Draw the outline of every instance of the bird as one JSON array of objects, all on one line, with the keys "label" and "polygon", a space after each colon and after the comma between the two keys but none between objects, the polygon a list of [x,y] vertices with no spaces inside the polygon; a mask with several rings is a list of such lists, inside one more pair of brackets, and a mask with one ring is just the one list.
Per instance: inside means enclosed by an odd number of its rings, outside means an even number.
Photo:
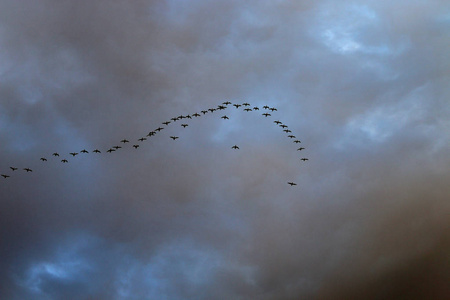
[{"label": "bird", "polygon": [[265,105],[264,107],[263,105],[263,109],[269,109],[269,106]]},{"label": "bird", "polygon": [[172,138],[174,140],[178,139],[180,137],[176,136],[170,136],[170,138]]},{"label": "bird", "polygon": [[138,141],[142,141],[141,142],[148,139],[144,138],[146,137],[141,137],[143,138],[138,139]]},{"label": "bird", "polygon": [[119,146],[113,146],[112,148],[116,149],[117,150],[123,147]]},{"label": "bird", "polygon": [[292,135],[287,136],[290,138],[296,138],[294,137],[296,136]]},{"label": "bird", "polygon": [[238,149],[240,148],[236,145],[235,145],[230,148],[234,149]]},{"label": "bird", "polygon": [[232,103],[228,101],[227,101],[222,103],[225,105],[228,105]]},{"label": "bird", "polygon": [[244,111],[248,112],[253,110],[249,108],[245,108],[247,109],[244,109]]},{"label": "bird", "polygon": [[156,132],[155,131],[151,131],[146,135],[148,136],[152,136],[156,134]]},{"label": "bird", "polygon": [[159,127],[156,129],[154,130],[156,131],[160,131],[164,129],[165,128]]},{"label": "bird", "polygon": [[136,144],[132,146],[135,148],[136,149],[140,146]]},{"label": "bird", "polygon": [[81,153],[90,153],[86,150],[84,149],[79,152]]},{"label": "bird", "polygon": [[272,115],[268,113],[264,113],[261,115],[265,115],[263,116],[267,117]]},{"label": "bird", "polygon": [[61,162],[64,163],[68,163],[68,160],[66,159],[62,159]]},{"label": "bird", "polygon": [[205,114],[209,111],[205,110],[200,111],[204,114]]},{"label": "bird", "polygon": [[175,122],[179,119],[175,117],[174,117],[170,119]]},{"label": "bird", "polygon": [[271,110],[273,113],[273,111],[277,111],[277,109],[273,107],[268,109]]},{"label": "bird", "polygon": [[229,119],[229,117],[225,115],[220,118],[224,119]]},{"label": "bird", "polygon": [[219,105],[218,108],[220,110],[226,109],[226,107],[222,105]]},{"label": "bird", "polygon": [[287,133],[293,132],[292,131],[288,129],[284,129],[286,130],[282,130]]},{"label": "bird", "polygon": [[213,112],[217,110],[214,108],[211,108],[207,109],[211,112]]},{"label": "bird", "polygon": [[72,153],[68,153],[70,154],[74,157],[79,154],[75,152],[70,152]]},{"label": "bird", "polygon": [[115,151],[117,150],[111,148],[109,149],[105,152],[112,153],[114,151]]},{"label": "bird", "polygon": [[275,121],[273,122],[278,125],[282,123],[283,122],[277,120]]},{"label": "bird", "polygon": [[255,107],[257,106],[253,107],[253,110],[259,110],[259,107]]},{"label": "bird", "polygon": [[14,171],[18,170],[18,168],[14,167],[10,167],[11,170]]},{"label": "bird", "polygon": [[181,124],[182,127],[185,128],[189,125],[187,124]]},{"label": "bird", "polygon": [[124,139],[120,141],[123,143],[125,143],[123,144],[130,142],[128,140]]},{"label": "bird", "polygon": [[201,115],[197,113],[194,113],[193,116],[195,117],[199,117]]},{"label": "bird", "polygon": [[185,118],[189,119],[193,119],[192,118],[190,115],[186,115]]},{"label": "bird", "polygon": [[56,156],[60,156],[56,151],[55,153],[51,154],[56,157]]},{"label": "bird", "polygon": [[25,168],[22,170],[25,170],[27,172],[32,172],[33,170],[29,168]]},{"label": "bird", "polygon": [[1,174],[1,176],[5,178],[5,179],[11,177],[9,175]]},{"label": "bird", "polygon": [[238,108],[242,105],[238,104],[233,104],[233,107],[234,105],[237,109]]},{"label": "bird", "polygon": [[306,161],[310,159],[307,158],[301,158],[302,161]]},{"label": "bird", "polygon": [[296,150],[299,151],[306,149],[303,147],[301,147]]},{"label": "bird", "polygon": [[40,160],[44,162],[45,161],[47,161],[47,159],[43,157],[41,157]]},{"label": "bird", "polygon": [[295,140],[292,142],[297,143],[301,143],[301,141],[299,140]]},{"label": "bird", "polygon": [[250,104],[246,102],[241,105],[245,106],[250,106]]},{"label": "bird", "polygon": [[171,123],[170,121],[166,121],[161,124],[163,124],[167,126],[167,125]]},{"label": "bird", "polygon": [[93,150],[94,153],[101,153],[101,151],[97,149]]},{"label": "bird", "polygon": [[297,185],[296,183],[292,182],[288,182],[288,184],[292,186]]},{"label": "bird", "polygon": [[282,124],[280,125],[279,126],[283,128],[287,128],[289,126]]}]

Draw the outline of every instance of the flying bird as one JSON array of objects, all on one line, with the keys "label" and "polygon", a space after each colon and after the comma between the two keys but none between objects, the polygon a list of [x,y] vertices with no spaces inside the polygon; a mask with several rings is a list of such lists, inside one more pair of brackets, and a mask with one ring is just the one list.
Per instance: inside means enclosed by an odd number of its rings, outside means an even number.
[{"label": "flying bird", "polygon": [[225,105],[228,105],[232,103],[228,101],[227,101],[222,103]]},{"label": "flying bird", "polygon": [[265,105],[264,107],[263,105],[263,109],[269,109],[269,106]]},{"label": "flying bird", "polygon": [[56,151],[55,153],[51,154],[56,157],[56,156],[60,156]]},{"label": "flying bird", "polygon": [[29,168],[25,168],[22,170],[25,170],[27,172],[32,172],[33,170]]},{"label": "flying bird", "polygon": [[182,127],[185,128],[189,125],[187,124],[181,124]]},{"label": "flying bird", "polygon": [[265,115],[263,116],[267,117],[272,115],[268,113],[264,113],[261,115]]},{"label": "flying bird", "polygon": [[293,132],[292,131],[288,129],[284,129],[286,130],[282,130],[287,133]]},{"label": "flying bird", "polygon": [[229,119],[229,117],[225,115],[220,118],[224,119]]},{"label": "flying bird", "polygon": [[14,167],[10,167],[11,170],[14,171],[18,170],[18,168]]},{"label": "flying bird", "polygon": [[189,119],[191,119],[193,118],[189,115],[184,116]]},{"label": "flying bird", "polygon": [[141,142],[148,139],[144,138],[146,137],[141,137],[143,138],[138,139],[138,141],[142,141]]},{"label": "flying bird", "polygon": [[61,162],[64,163],[68,163],[68,160],[66,159],[62,159]]},{"label": "flying bird", "polygon": [[301,147],[296,150],[299,151],[306,149],[303,147]]},{"label": "flying bird", "polygon": [[220,110],[226,109],[226,107],[222,105],[219,105],[218,108]]},{"label": "flying bird", "polygon": [[292,186],[297,185],[296,183],[292,182],[288,182],[288,184]]},{"label": "flying bird", "polygon": [[151,131],[146,135],[148,136],[152,136],[156,134],[156,132],[155,131]]},{"label": "flying bird", "polygon": [[306,161],[310,159],[307,158],[301,158],[302,161]]},{"label": "flying bird", "polygon": [[180,137],[176,136],[170,136],[170,138],[172,138],[174,140],[178,139]]},{"label": "flying bird", "polygon": [[238,104],[233,104],[233,107],[234,105],[237,109],[238,108],[242,105]]},{"label": "flying bird", "polygon": [[47,159],[43,157],[41,157],[40,160],[44,162],[48,160]]},{"label": "flying bird", "polygon": [[112,148],[116,149],[117,150],[123,147],[119,146],[113,146]]},{"label": "flying bird", "polygon": [[79,154],[75,152],[70,152],[72,153],[68,153],[70,154],[74,157]]},{"label": "flying bird", "polygon": [[101,153],[101,151],[97,149],[93,150],[94,153]]},{"label": "flying bird", "polygon": [[277,111],[277,109],[273,107],[268,109],[271,110],[273,113],[273,111]]},{"label": "flying bird", "polygon": [[295,136],[293,135],[288,135],[289,138],[295,138]]},{"label": "flying bird", "polygon": [[161,124],[163,124],[167,126],[167,125],[171,123],[170,121],[166,121]]},{"label": "flying bird", "polygon": [[278,125],[282,123],[283,122],[277,120],[275,121],[273,122]]},{"label": "flying bird", "polygon": [[299,140],[295,140],[292,142],[297,143],[301,143],[301,141]]},{"label": "flying bird", "polygon": [[159,127],[156,129],[154,130],[156,131],[160,131],[164,129],[165,128]]},{"label": "flying bird", "polygon": [[249,112],[253,110],[249,108],[245,108],[247,109],[244,109],[244,111]]},{"label": "flying bird", "polygon": [[250,106],[250,104],[246,102],[241,105],[245,106]]},{"label": "flying bird", "polygon": [[289,126],[282,124],[280,125],[279,126],[283,128],[287,128]]},{"label": "flying bird", "polygon": [[199,117],[201,115],[197,113],[194,113],[193,116],[195,117]]},{"label": "flying bird", "polygon": [[136,149],[140,146],[136,144],[131,147],[134,147]]},{"label": "flying bird", "polygon": [[259,110],[259,108],[255,106],[254,108],[253,106],[253,110]]},{"label": "flying bird", "polygon": [[207,109],[211,112],[213,112],[217,110],[214,108],[211,108]]},{"label": "flying bird", "polygon": [[9,175],[1,174],[1,176],[5,178],[5,179],[11,177]]},{"label": "flying bird", "polygon": [[205,110],[200,111],[204,114],[209,113],[207,112],[209,111]]},{"label": "flying bird", "polygon": [[125,143],[123,144],[130,142],[128,140],[124,139],[119,142]]},{"label": "flying bird", "polygon": [[84,149],[79,152],[83,153],[90,153],[86,150]]},{"label": "flying bird", "polygon": [[230,148],[234,149],[238,149],[240,148],[236,145],[235,145]]},{"label": "flying bird", "polygon": [[174,117],[170,119],[175,122],[179,119],[175,117]]}]

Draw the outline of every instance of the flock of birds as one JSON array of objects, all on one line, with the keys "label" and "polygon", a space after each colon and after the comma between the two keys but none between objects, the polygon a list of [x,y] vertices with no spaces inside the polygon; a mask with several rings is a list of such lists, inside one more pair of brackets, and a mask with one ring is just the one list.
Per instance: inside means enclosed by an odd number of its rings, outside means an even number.
[{"label": "flock of birds", "polygon": [[[248,112],[261,110],[257,106],[251,107],[251,105],[247,102],[240,104],[234,103],[233,105],[229,100],[214,108],[210,108],[206,110],[201,110],[200,113],[196,113],[185,115],[180,115],[162,123],[162,125],[167,126],[181,120],[185,119],[187,120],[200,117],[206,114],[227,109],[231,105],[238,109],[242,106],[244,111]],[[301,143],[287,126],[277,119],[272,122],[281,128],[286,133],[288,138],[292,139],[294,144],[299,144]],[[131,146],[137,150],[140,146],[139,142],[143,142],[154,136],[166,127],[159,127],[149,132],[147,135],[140,138]],[[265,118],[270,117],[273,112],[278,110],[276,108],[265,105],[261,109],[265,111],[262,114]],[[83,148],[81,151],[67,153],[73,157],[74,157],[80,154],[87,154],[91,152]],[[104,151],[110,153],[115,152],[123,147],[119,145],[116,145]],[[9,166],[10,172],[15,172],[19,170],[19,167]],[[13,176],[2,172],[0,175],[5,179],[9,178]],[[124,145],[131,142],[127,139],[123,139],[119,142]],[[26,167],[21,169],[27,173],[34,171],[30,168]],[[60,154],[57,152],[50,154],[55,158],[60,158]],[[69,163],[68,158],[62,158],[60,163]],[[100,154],[102,151],[98,149],[93,149],[92,153]],[[236,150],[240,149],[238,145],[232,145],[231,149]],[[41,157],[40,160],[45,163],[49,160],[45,157]],[[223,115],[220,119],[229,120],[228,115]],[[170,136],[171,139],[175,141],[180,137],[177,136]],[[181,127],[185,128],[190,125],[182,122]],[[291,186],[297,185],[296,182],[286,182]],[[304,162],[308,160],[308,158],[303,157],[299,159]],[[299,147],[296,151],[301,151],[305,149],[304,147]]]}]

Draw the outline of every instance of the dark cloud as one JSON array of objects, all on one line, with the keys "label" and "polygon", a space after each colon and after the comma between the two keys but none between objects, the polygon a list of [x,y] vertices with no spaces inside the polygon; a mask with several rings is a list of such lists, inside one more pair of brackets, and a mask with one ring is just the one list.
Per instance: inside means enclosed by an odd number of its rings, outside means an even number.
[{"label": "dark cloud", "polygon": [[[449,155],[448,54],[448,5],[443,1],[339,1],[249,1],[169,1],[0,1],[0,152],[0,173],[12,175],[0,181],[0,298],[10,299],[384,299],[448,299],[449,269]],[[270,118],[232,107],[194,119],[183,129],[178,120],[134,150],[129,144],[111,155],[105,151],[125,137],[133,143],[170,118],[217,106],[225,100],[278,107]],[[287,124],[306,149],[300,151],[273,122],[276,118]],[[68,155],[83,149],[102,149],[102,154]],[[301,163],[298,157],[309,157],[309,162]],[[286,181],[295,181],[298,185],[290,188]],[[175,142],[169,139],[170,134],[180,136]],[[55,151],[62,154],[58,159],[50,156]],[[70,161],[65,166],[59,161],[65,157]],[[231,120],[219,119],[225,113]],[[25,174],[23,167],[35,170]],[[43,155],[49,162],[38,161]]]}]

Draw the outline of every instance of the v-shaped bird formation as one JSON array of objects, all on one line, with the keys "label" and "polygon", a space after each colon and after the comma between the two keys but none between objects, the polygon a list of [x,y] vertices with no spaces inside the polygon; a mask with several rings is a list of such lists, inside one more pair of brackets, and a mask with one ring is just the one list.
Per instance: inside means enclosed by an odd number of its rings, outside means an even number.
[{"label": "v-shaped bird formation", "polygon": [[[189,120],[200,117],[207,114],[211,114],[219,110],[226,110],[231,105],[238,109],[242,107],[241,109],[246,112],[255,112],[261,110],[255,105],[252,109],[250,104],[246,102],[241,104],[237,103],[232,104],[229,100],[216,107],[199,111],[203,114],[196,112],[192,114],[184,115],[179,115],[161,123],[163,126],[169,126],[177,121],[185,119]],[[1,172],[0,176],[8,180],[22,170],[22,173],[32,173],[33,171],[30,167],[25,167],[20,170],[19,167],[14,166],[10,166],[8,172],[0,171]],[[154,136],[165,128],[160,126],[153,130],[152,130],[146,135],[138,139],[131,147],[138,149],[143,142]],[[301,143],[292,132],[287,125],[278,120],[272,122],[283,130],[282,131],[286,133],[288,138],[293,139],[292,143],[296,144]],[[75,157],[80,153],[85,154],[94,153],[95,155],[99,155],[103,153],[101,150],[97,149],[90,151],[83,149],[78,152],[73,151],[66,154]],[[274,107],[270,107],[265,104],[262,108],[265,112],[260,115],[266,118],[273,116],[266,111],[274,112],[278,110]],[[51,159],[58,159],[62,164],[69,163],[69,159],[65,158],[59,159],[62,154],[55,152],[49,155],[54,157]],[[115,145],[103,151],[109,154],[123,148],[122,146]],[[126,144],[131,142],[127,139],[123,139],[119,142],[125,146]],[[38,159],[44,163],[48,162],[47,157],[43,156]],[[240,149],[238,145],[233,145],[229,148],[233,150],[238,150]],[[231,119],[226,115],[219,117],[225,121]],[[172,135],[173,136],[169,136],[174,142],[180,137]],[[304,162],[310,160],[305,157],[301,157],[299,161]],[[190,124],[182,122],[181,127],[186,128]],[[288,181],[287,183],[291,186],[298,185],[292,181]],[[296,150],[300,151],[305,149],[305,147],[301,147]]]}]

